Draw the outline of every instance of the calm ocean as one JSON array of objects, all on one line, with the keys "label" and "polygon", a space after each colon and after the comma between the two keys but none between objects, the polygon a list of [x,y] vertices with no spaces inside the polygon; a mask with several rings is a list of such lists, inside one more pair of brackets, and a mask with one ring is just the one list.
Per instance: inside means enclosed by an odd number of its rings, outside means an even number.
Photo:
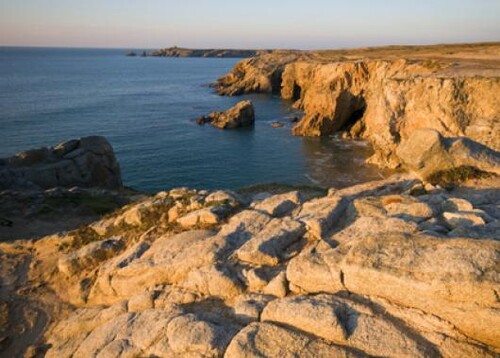
[{"label": "calm ocean", "polygon": [[[89,135],[104,135],[111,141],[120,162],[125,185],[147,191],[155,191],[180,186],[203,188],[235,188],[258,183],[309,184],[338,187],[379,178],[378,169],[362,164],[371,151],[365,143],[343,141],[337,138],[302,138],[291,136],[289,118],[294,115],[289,103],[270,95],[251,95],[239,97],[219,97],[207,85],[230,70],[238,59],[170,58],[124,57],[126,50],[0,48],[0,157],[9,156],[21,150],[50,145],[69,139]],[[256,126],[251,129],[221,131],[210,126],[197,126],[193,119],[214,110],[223,110],[244,99],[252,99],[256,110]],[[273,121],[288,122],[284,128],[271,128]]]}]

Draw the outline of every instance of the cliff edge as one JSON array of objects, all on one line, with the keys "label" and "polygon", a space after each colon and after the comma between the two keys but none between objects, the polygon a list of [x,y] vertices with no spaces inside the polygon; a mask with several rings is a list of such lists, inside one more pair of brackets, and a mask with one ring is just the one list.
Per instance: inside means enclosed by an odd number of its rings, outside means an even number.
[{"label": "cliff edge", "polygon": [[394,168],[402,163],[396,152],[399,145],[408,139],[415,130],[422,128],[434,129],[446,137],[468,137],[495,150],[500,151],[500,102],[497,95],[500,91],[500,43],[486,44],[426,46],[420,47],[395,47],[349,50],[301,52],[297,51],[277,51],[241,61],[230,73],[217,81],[215,85],[220,95],[236,95],[255,92],[280,93],[283,98],[293,101],[295,107],[304,110],[304,116],[293,129],[293,134],[308,136],[326,136],[342,130],[346,136],[367,138],[372,144],[376,152],[370,161],[379,165]]}]

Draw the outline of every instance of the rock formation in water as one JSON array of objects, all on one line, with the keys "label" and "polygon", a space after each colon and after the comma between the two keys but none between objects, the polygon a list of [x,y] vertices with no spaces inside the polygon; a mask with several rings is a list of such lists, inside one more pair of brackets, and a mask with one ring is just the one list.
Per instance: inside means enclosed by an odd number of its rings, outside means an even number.
[{"label": "rock formation in water", "polygon": [[[5,311],[1,343],[6,353],[26,341],[34,344],[29,352],[52,357],[192,356],[201,357],[321,356],[496,357],[500,352],[500,335],[496,327],[500,319],[499,291],[500,223],[498,177],[474,182],[474,187],[462,187],[447,191],[407,176],[398,177],[321,194],[317,192],[243,193],[175,189],[142,199],[102,219],[75,231],[47,236],[39,240],[0,244],[2,279],[13,284],[3,286],[0,305]],[[15,340],[18,327],[24,327],[31,340]],[[29,280],[15,275],[24,269]],[[29,314],[16,314],[16,310],[33,311]]]},{"label": "rock formation in water", "polygon": [[248,127],[253,125],[255,121],[255,113],[253,105],[251,101],[241,101],[231,108],[223,112],[213,112],[208,115],[209,116],[197,118],[196,122],[201,125],[208,123],[212,124],[215,127],[221,129],[233,129],[243,127]]},{"label": "rock formation in water", "polygon": [[56,146],[30,150],[21,152],[12,157],[0,159],[0,189],[14,188],[37,189],[45,189],[57,187],[71,187],[75,186],[88,187],[118,188],[122,186],[120,167],[117,161],[112,147],[104,137],[90,136],[62,143]]},{"label": "rock formation in water", "polygon": [[401,164],[396,152],[399,145],[408,139],[418,128],[429,128],[437,130],[445,137],[468,137],[495,150],[500,150],[500,102],[497,95],[500,91],[500,44],[495,44],[368,49],[349,51],[288,52],[266,54],[242,61],[236,65],[232,72],[219,80],[215,85],[221,95],[231,95],[255,92],[280,92],[283,98],[293,100],[296,107],[304,110],[304,118],[292,129],[295,135],[318,136],[329,135],[341,130],[349,130],[353,136],[367,138],[376,150],[371,162],[384,166],[395,167]]}]

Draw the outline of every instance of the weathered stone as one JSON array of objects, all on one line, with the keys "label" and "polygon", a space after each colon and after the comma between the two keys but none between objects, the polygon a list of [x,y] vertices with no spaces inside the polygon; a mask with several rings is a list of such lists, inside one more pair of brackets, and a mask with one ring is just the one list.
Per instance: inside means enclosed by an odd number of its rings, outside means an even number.
[{"label": "weathered stone", "polygon": [[297,217],[298,220],[306,224],[308,232],[318,239],[323,237],[334,225],[340,218],[346,206],[345,202],[342,198],[336,197],[326,197],[324,198],[314,199],[303,204],[302,208]]},{"label": "weathered stone", "polygon": [[244,270],[243,273],[246,279],[248,288],[250,292],[254,292],[262,290],[269,282],[268,281],[259,270],[255,269],[250,269],[248,270]]},{"label": "weathered stone", "polygon": [[187,314],[173,319],[169,324],[166,334],[168,338],[168,343],[174,352],[178,355],[198,354],[203,357],[221,356],[233,335],[232,330],[223,326],[214,324],[206,321],[199,320],[192,314]]},{"label": "weathered stone", "polygon": [[141,243],[127,251],[102,267],[98,272],[98,276],[90,292],[89,301],[95,304],[105,304],[114,303],[120,300],[129,298],[140,293],[146,289],[157,285],[177,283],[185,279],[189,272],[215,261],[215,253],[218,247],[209,239],[214,233],[210,231],[198,230],[200,231],[191,231],[171,236],[167,235],[156,240],[151,246]]},{"label": "weathered stone", "polygon": [[500,219],[492,222],[485,225],[465,226],[460,226],[450,231],[447,235],[450,237],[475,238],[476,239],[489,239],[500,240]]},{"label": "weathered stone", "polygon": [[298,332],[269,323],[258,323],[256,322],[249,325],[239,332],[233,339],[229,345],[224,356],[228,358],[237,357],[281,357],[285,358],[300,357],[363,357],[363,354],[355,353],[342,347],[331,344],[305,334]]},{"label": "weathered stone", "polygon": [[348,291],[365,295],[381,297],[406,307],[414,307],[447,320],[470,337],[486,344],[497,346],[499,341],[498,333],[489,329],[500,317],[500,310],[497,306],[496,289],[499,284],[497,264],[500,253],[500,242],[488,240],[467,240],[463,239],[445,240],[438,238],[418,236],[409,237],[401,234],[386,234],[385,236],[367,235],[354,241],[339,266],[343,276],[343,282]]},{"label": "weathered stone", "polygon": [[153,292],[144,292],[131,298],[130,299],[127,304],[128,310],[130,312],[140,312],[145,310],[148,309],[154,308],[154,296]]},{"label": "weathered stone", "polygon": [[286,296],[288,292],[288,282],[286,278],[286,274],[285,272],[281,272],[277,275],[271,280],[267,286],[263,289],[263,293],[268,295],[272,295],[277,297],[282,298]]},{"label": "weathered stone", "polygon": [[276,265],[283,260],[285,249],[299,240],[306,232],[303,224],[290,218],[274,219],[260,232],[248,241],[236,251],[236,257],[240,260],[257,265]]},{"label": "weathered stone", "polygon": [[389,320],[372,312],[369,308],[345,299],[341,299],[330,295],[319,295],[311,297],[293,297],[273,301],[267,305],[262,314],[262,320],[279,323],[304,331],[341,345],[351,346],[371,355],[378,355],[392,357],[408,356],[417,357],[423,357],[433,352],[432,347],[420,347],[411,337],[399,329]]},{"label": "weathered stone", "polygon": [[275,195],[267,198],[255,205],[255,209],[258,210],[263,211],[272,216],[276,217],[280,217],[288,214],[298,206],[302,201],[300,193],[296,191],[287,193]]},{"label": "weathered stone", "polygon": [[443,216],[447,223],[451,228],[455,228],[465,226],[483,225],[486,223],[481,216],[473,212],[443,212]]},{"label": "weathered stone", "polygon": [[219,223],[221,219],[217,211],[212,208],[205,208],[191,212],[186,215],[181,217],[176,220],[182,227],[187,228],[194,227],[198,225],[215,225]]},{"label": "weathered stone", "polygon": [[198,269],[194,269],[190,271],[185,280],[179,283],[179,286],[202,294],[208,296],[212,296],[226,298],[234,297],[242,293],[243,289],[241,283],[237,278],[228,268],[211,266],[206,266]]},{"label": "weathered stone", "polygon": [[154,308],[161,308],[168,307],[172,305],[181,305],[190,304],[199,300],[201,296],[194,292],[189,291],[179,287],[171,286],[165,286],[154,290]]},{"label": "weathered stone", "polygon": [[411,170],[417,173],[422,179],[426,180],[430,179],[436,174],[456,168],[467,167],[472,167],[482,171],[494,173],[500,176],[500,154],[492,149],[466,138],[451,138],[445,139],[438,131],[425,129],[421,129],[416,131],[405,141],[398,147],[397,154],[403,163]]},{"label": "weathered stone", "polygon": [[294,285],[307,292],[315,293],[320,292],[336,292],[344,289],[340,272],[331,272],[329,267],[324,261],[323,255],[322,255],[313,251],[309,252],[304,252],[291,260],[287,267],[286,275],[289,282]]},{"label": "weathered stone", "polygon": [[65,321],[65,327],[70,329],[64,332],[62,327],[57,327],[55,332],[49,340],[51,347],[45,356],[50,357],[70,356],[79,357],[101,356],[103,357],[110,356],[117,352],[124,355],[145,354],[145,355],[157,353],[155,343],[165,339],[167,328],[170,321],[183,313],[179,309],[171,308],[160,310],[146,310],[138,314],[130,313],[123,313],[119,315],[113,315],[104,320],[95,321],[90,317],[82,321],[82,316],[78,321],[70,320],[79,325],[92,322],[92,329],[89,334],[82,334],[80,329],[71,329],[70,321]]},{"label": "weathered stone", "polygon": [[228,223],[222,226],[217,236],[224,238],[228,247],[226,253],[230,254],[233,250],[237,249],[255,235],[262,231],[271,220],[271,219],[268,215],[252,210],[245,210],[231,217]]},{"label": "weathered stone", "polygon": [[224,112],[213,112],[209,114],[210,123],[214,126],[221,129],[232,129],[242,127],[247,127],[253,125],[255,121],[255,115],[253,105],[251,101],[241,101],[235,105],[235,106]]},{"label": "weathered stone", "polygon": [[273,296],[257,294],[245,294],[237,297],[236,301],[233,308],[234,313],[238,320],[246,324],[257,321],[259,321],[261,312],[269,302],[275,298]]},{"label": "weathered stone", "polygon": [[235,207],[241,204],[243,201],[236,193],[228,191],[224,191],[220,190],[214,192],[210,194],[205,198],[205,203],[207,204],[222,203],[227,203],[230,205]]},{"label": "weathered stone", "polygon": [[458,198],[448,198],[442,205],[442,210],[445,211],[449,212],[466,211],[470,211],[474,210],[474,208],[472,204],[468,201],[464,199]]},{"label": "weathered stone", "polygon": [[433,216],[433,209],[427,204],[407,196],[399,196],[391,195],[393,196],[382,197],[381,200],[384,206],[384,208],[387,212],[388,216],[392,216],[410,220],[412,221],[419,222],[429,219]]}]

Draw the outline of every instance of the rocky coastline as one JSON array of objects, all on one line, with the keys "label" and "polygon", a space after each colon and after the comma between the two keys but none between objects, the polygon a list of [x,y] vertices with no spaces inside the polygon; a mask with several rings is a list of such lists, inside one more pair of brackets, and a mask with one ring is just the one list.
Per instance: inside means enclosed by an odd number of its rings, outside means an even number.
[{"label": "rocky coastline", "polygon": [[[305,112],[293,131],[298,135],[329,135],[337,131],[372,141],[376,151],[372,161],[384,166],[403,168],[405,172],[377,181],[341,189],[270,187],[262,186],[235,191],[176,188],[149,196],[123,187],[118,164],[110,145],[103,137],[88,137],[37,150],[24,152],[0,162],[0,224],[0,352],[6,356],[51,357],[498,357],[500,350],[500,266],[500,189],[499,116],[497,63],[500,44],[442,46],[438,48],[394,48],[320,52],[275,51],[242,61],[215,85],[220,94],[231,95],[255,92],[278,92]],[[245,123],[253,122],[252,104],[243,102],[226,112],[216,112],[208,121],[232,129],[245,113]]]},{"label": "rocky coastline", "polygon": [[376,150],[370,161],[381,166],[393,168],[400,166],[401,162],[397,155],[397,147],[409,138],[416,129],[427,128],[436,130],[446,137],[468,137],[495,150],[500,150],[500,103],[496,95],[500,92],[500,43],[483,44],[373,48],[349,50],[300,52],[296,51],[278,51],[262,54],[239,62],[231,72],[217,81],[214,85],[220,95],[239,95],[247,93],[280,93],[282,98],[293,101],[295,107],[304,110],[304,116],[293,128],[294,135],[313,136],[327,136],[340,131],[351,137],[366,138]]}]

